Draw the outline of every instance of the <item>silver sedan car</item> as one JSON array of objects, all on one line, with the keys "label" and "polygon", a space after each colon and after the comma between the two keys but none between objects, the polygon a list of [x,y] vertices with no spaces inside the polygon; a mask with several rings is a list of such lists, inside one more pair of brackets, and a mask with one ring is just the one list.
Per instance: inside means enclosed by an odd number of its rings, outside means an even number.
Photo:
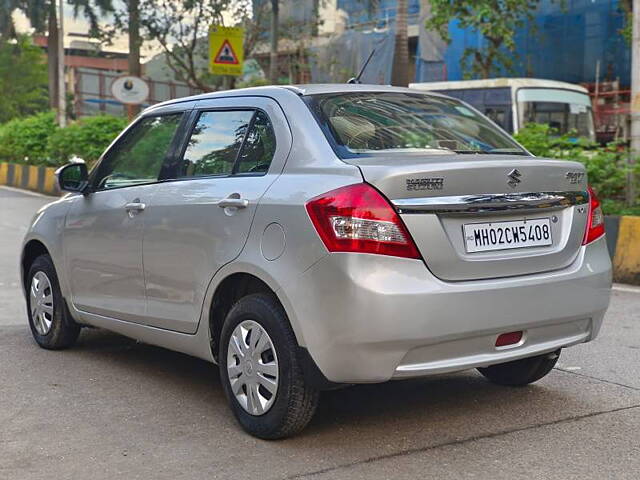
[{"label": "silver sedan car", "polygon": [[26,236],[21,261],[29,324],[37,344],[47,349],[64,349],[74,344],[83,326],[98,327],[216,363],[232,412],[245,430],[259,438],[272,439],[295,434],[309,422],[318,403],[319,391],[350,384],[380,382],[477,368],[489,381],[508,386],[526,385],[543,377],[553,368],[563,348],[595,339],[610,298],[611,266],[605,242],[602,210],[580,163],[535,158],[487,118],[462,101],[407,89],[358,85],[310,85],[252,88],[179,99],[148,108],[110,146],[90,173],[82,162],[67,165],[58,171],[59,188],[70,193],[38,211]]}]

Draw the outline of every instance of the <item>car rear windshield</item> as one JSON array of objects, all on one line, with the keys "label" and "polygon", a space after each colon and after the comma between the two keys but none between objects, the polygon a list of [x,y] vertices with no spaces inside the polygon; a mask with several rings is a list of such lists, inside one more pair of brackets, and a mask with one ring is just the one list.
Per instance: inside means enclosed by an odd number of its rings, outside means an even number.
[{"label": "car rear windshield", "polygon": [[397,153],[406,152],[431,154],[456,153],[483,154],[510,154],[529,155],[520,146],[482,115],[458,100],[428,95],[397,92],[360,92],[310,95],[305,99],[328,139],[340,157],[345,158],[382,153]]}]

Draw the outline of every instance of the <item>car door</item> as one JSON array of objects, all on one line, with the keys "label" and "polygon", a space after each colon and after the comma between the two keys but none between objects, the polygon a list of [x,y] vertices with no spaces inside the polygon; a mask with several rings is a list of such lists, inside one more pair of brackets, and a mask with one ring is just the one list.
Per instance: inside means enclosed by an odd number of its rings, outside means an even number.
[{"label": "car door", "polygon": [[185,143],[172,168],[172,180],[159,185],[145,217],[145,229],[143,247],[148,315],[147,324],[187,333],[196,332],[206,290],[212,277],[218,269],[238,256],[246,241],[259,200],[270,185],[281,172],[291,146],[291,134],[283,112],[274,100],[262,97],[217,98],[198,103],[193,113],[191,133],[185,137]]},{"label": "car door", "polygon": [[107,152],[91,175],[91,193],[75,197],[66,219],[64,238],[66,264],[70,279],[73,305],[80,311],[130,321],[135,321],[144,317],[146,309],[144,278],[142,259],[142,245],[145,208],[151,200],[163,163],[170,150],[182,118],[182,113],[143,117],[124,133]]}]

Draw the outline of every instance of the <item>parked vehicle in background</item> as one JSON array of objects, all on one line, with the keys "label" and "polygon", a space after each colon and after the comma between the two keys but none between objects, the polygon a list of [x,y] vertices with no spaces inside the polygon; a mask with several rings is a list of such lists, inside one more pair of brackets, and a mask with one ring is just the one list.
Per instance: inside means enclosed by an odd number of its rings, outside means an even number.
[{"label": "parked vehicle in background", "polygon": [[412,83],[410,87],[418,90],[438,92],[465,101],[480,111],[509,133],[513,134],[528,123],[550,124],[560,135],[574,131],[580,136],[595,141],[594,117],[589,93],[584,87],[564,82],[527,78],[497,78],[495,79],[443,82]]},{"label": "parked vehicle in background", "polygon": [[235,417],[248,432],[262,438],[280,438],[301,430],[312,417],[322,389],[357,383],[372,383],[476,368],[493,383],[512,386],[534,383],[552,370],[563,348],[595,339],[610,300],[611,270],[600,203],[588,186],[584,166],[575,162],[535,158],[491,122],[459,100],[403,88],[360,85],[307,85],[243,89],[182,99],[149,108],[110,146],[89,175],[85,164],[70,164],[58,170],[59,186],[70,194],[38,211],[26,235],[21,261],[29,324],[37,344],[50,350],[72,346],[83,325],[100,327],[218,364],[223,388]]}]

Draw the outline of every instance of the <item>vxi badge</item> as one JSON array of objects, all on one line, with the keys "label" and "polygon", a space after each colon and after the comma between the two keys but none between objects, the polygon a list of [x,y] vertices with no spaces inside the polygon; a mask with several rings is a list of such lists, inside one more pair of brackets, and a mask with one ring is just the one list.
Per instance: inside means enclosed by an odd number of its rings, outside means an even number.
[{"label": "vxi badge", "polygon": [[444,177],[431,177],[429,178],[412,178],[406,179],[406,186],[408,191],[435,190],[443,190],[444,182]]},{"label": "vxi badge", "polygon": [[568,180],[570,184],[580,184],[585,176],[585,172],[576,171],[568,171],[565,176],[567,180]]}]

